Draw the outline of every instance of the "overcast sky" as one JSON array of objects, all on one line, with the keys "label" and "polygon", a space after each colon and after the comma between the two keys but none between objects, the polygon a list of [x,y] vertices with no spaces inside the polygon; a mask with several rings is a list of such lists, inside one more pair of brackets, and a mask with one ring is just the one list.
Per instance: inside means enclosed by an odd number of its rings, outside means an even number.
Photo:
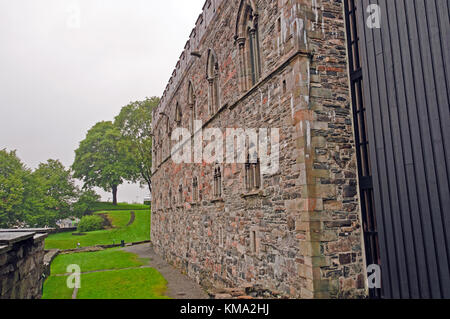
[{"label": "overcast sky", "polygon": [[[90,127],[99,121],[112,120],[128,102],[143,99],[148,96],[161,96],[204,3],[202,0],[0,0],[0,149],[17,150],[18,155],[27,166],[33,168],[51,158],[60,160],[68,167],[73,163],[74,151]],[[119,201],[141,201],[147,192],[134,185],[126,185],[119,188]],[[103,199],[112,197],[107,193]]]}]

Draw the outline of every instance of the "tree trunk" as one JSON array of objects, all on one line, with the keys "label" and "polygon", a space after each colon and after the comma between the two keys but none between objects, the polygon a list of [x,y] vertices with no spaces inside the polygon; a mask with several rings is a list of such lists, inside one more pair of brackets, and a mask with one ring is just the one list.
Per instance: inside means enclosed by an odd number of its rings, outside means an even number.
[{"label": "tree trunk", "polygon": [[112,187],[113,201],[113,205],[116,206],[117,206],[117,191],[118,187],[119,186],[115,185],[113,186]]}]

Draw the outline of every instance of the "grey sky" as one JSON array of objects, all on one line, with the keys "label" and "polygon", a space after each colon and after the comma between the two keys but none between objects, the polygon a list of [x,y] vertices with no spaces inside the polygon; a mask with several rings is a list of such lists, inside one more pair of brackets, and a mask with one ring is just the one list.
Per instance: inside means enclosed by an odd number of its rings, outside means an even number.
[{"label": "grey sky", "polygon": [[[143,99],[148,96],[160,96],[164,89],[205,1],[203,0],[167,0],[163,1],[149,0],[0,0],[0,149],[17,150],[19,157],[32,169],[49,158],[61,160],[66,167],[72,164],[75,150],[89,128],[99,121],[113,119],[124,105],[131,101]],[[126,185],[119,188],[119,200],[133,201],[142,200],[146,192],[135,185]],[[106,194],[105,199],[111,196]]]}]

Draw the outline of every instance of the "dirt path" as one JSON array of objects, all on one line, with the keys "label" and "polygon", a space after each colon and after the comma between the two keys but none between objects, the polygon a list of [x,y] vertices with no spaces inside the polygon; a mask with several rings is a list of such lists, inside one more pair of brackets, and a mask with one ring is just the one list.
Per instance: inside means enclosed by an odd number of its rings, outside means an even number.
[{"label": "dirt path", "polygon": [[136,216],[134,211],[131,211],[130,214],[130,220],[126,226],[129,226],[133,224],[135,220]]},{"label": "dirt path", "polygon": [[167,281],[168,283],[167,288],[167,296],[174,299],[207,299],[208,296],[204,290],[196,283],[193,280],[182,274],[177,269],[170,265],[155,253],[151,244],[144,244],[123,248],[125,251],[137,254],[140,258],[150,258],[149,266],[158,270]]}]

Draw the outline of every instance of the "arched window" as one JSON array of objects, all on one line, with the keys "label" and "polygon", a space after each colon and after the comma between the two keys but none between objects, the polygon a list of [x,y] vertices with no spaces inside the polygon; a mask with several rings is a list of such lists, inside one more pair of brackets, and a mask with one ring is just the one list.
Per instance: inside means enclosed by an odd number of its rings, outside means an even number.
[{"label": "arched window", "polygon": [[193,180],[193,191],[192,200],[193,202],[197,202],[199,200],[198,187],[198,181],[197,177],[194,177]]},{"label": "arched window", "polygon": [[158,149],[159,149],[158,155],[159,155],[158,161],[158,165],[161,166],[163,159],[163,145],[161,140],[159,143]]},{"label": "arched window", "polygon": [[183,185],[181,184],[179,185],[178,194],[178,199],[179,205],[182,205],[183,203]]},{"label": "arched window", "polygon": [[247,156],[247,160],[245,166],[245,182],[247,191],[259,190],[261,186],[261,180],[260,159],[255,155],[251,157],[250,155]]},{"label": "arched window", "polygon": [[217,198],[221,198],[222,196],[222,176],[221,169],[218,165],[215,169],[214,174],[214,196]]},{"label": "arched window", "polygon": [[241,0],[237,19],[235,40],[239,47],[240,85],[243,92],[249,89],[258,82],[261,76],[261,66],[259,40],[258,19],[258,13],[256,9],[256,6],[253,0]]},{"label": "arched window", "polygon": [[220,96],[219,87],[219,66],[214,52],[210,49],[208,52],[207,75],[208,85],[208,99],[209,113],[213,116],[219,109],[220,101],[219,94]]},{"label": "arched window", "polygon": [[169,204],[169,208],[172,208],[173,203],[172,202],[172,190],[170,187],[169,191],[168,200]]},{"label": "arched window", "polygon": [[196,116],[196,100],[195,91],[193,86],[192,81],[189,81],[188,88],[188,96],[187,101],[188,99],[188,104],[191,110],[191,129],[192,133],[194,133]]},{"label": "arched window", "polygon": [[175,114],[175,122],[178,124],[176,125],[181,125],[182,119],[182,113],[181,108],[178,102],[176,103]]}]

